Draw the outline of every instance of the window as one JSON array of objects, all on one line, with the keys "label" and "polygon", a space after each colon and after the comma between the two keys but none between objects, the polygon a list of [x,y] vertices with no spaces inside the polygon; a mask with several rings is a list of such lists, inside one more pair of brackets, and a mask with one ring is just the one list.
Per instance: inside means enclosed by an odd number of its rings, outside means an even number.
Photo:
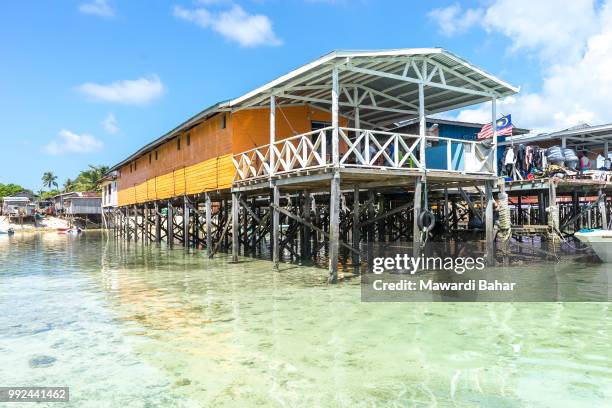
[{"label": "window", "polygon": [[137,161],[135,161],[134,164],[134,171],[138,170],[137,169]]},{"label": "window", "polygon": [[190,146],[190,133],[187,133],[186,136],[186,145],[189,146]]},{"label": "window", "polygon": [[181,150],[181,140],[179,136],[177,139],[177,150]]},{"label": "window", "polygon": [[221,118],[221,129],[225,129],[227,125],[226,119],[226,115],[224,112]]},{"label": "window", "polygon": [[130,163],[130,173],[133,172],[133,165],[134,164]]},{"label": "window", "polygon": [[152,155],[150,152],[149,157],[149,164],[153,163],[152,162]]},{"label": "window", "polygon": [[155,160],[158,160],[158,152],[156,149],[155,154]]}]

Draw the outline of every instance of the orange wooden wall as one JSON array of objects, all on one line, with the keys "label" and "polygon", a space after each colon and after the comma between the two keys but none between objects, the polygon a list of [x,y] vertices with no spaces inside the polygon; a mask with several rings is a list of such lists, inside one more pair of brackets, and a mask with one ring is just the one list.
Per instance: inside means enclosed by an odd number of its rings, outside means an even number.
[{"label": "orange wooden wall", "polygon": [[[232,155],[269,143],[269,108],[238,111],[232,115],[221,113],[216,115],[180,135],[181,150],[177,149],[177,138],[172,139],[150,152],[121,168],[118,180],[118,202],[120,206],[183,195],[230,188],[233,180],[234,170]],[[276,128],[277,140],[311,131],[311,121],[331,122],[331,114],[305,105],[278,108],[276,114]],[[226,119],[226,128],[221,127],[224,114]],[[341,118],[341,126],[346,126],[346,120]],[[187,133],[191,144],[187,147]]]}]

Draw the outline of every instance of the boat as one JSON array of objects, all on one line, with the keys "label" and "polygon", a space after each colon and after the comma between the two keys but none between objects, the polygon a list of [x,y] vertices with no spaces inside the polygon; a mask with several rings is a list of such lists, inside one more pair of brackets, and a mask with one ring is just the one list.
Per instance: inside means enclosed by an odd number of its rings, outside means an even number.
[{"label": "boat", "polygon": [[82,231],[80,228],[76,227],[72,227],[68,228],[58,228],[58,233],[60,234],[73,235],[77,235],[81,233]]},{"label": "boat", "polygon": [[604,263],[612,263],[612,230],[590,229],[581,229],[573,235],[583,243],[588,245]]},{"label": "boat", "polygon": [[15,232],[13,228],[10,228],[5,231],[6,230],[0,230],[0,234],[5,235],[13,235]]}]

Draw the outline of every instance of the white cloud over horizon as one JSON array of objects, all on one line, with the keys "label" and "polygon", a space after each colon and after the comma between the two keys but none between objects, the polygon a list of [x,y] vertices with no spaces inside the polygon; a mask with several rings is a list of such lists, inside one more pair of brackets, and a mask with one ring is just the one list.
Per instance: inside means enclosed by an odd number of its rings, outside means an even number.
[{"label": "white cloud over horizon", "polygon": [[218,4],[224,4],[225,2],[206,0],[198,2],[201,5],[193,9],[187,9],[180,6],[175,6],[173,10],[173,14],[176,18],[190,22],[207,29],[211,29],[231,41],[237,42],[241,47],[274,46],[282,45],[282,41],[277,37],[273,30],[271,21],[267,16],[260,14],[248,14],[240,5],[232,3],[229,9],[221,11],[212,11],[203,6]]},{"label": "white cloud over horizon", "polygon": [[470,9],[463,11],[461,5],[456,3],[449,6],[432,10],[428,13],[428,17],[436,22],[441,33],[446,36],[450,36],[462,33],[475,25],[477,25],[484,15],[484,11],[481,9]]},{"label": "white cloud over horizon", "polygon": [[[515,125],[532,129],[536,132],[564,129],[581,123],[598,124],[612,122],[612,60],[612,0],[606,0],[599,8],[593,0],[578,0],[560,8],[554,0],[543,0],[536,2],[525,0],[497,0],[481,11],[485,17],[480,26],[487,31],[503,34],[511,41],[510,51],[515,52],[519,50],[533,55],[540,61],[542,84],[540,91],[523,92],[499,101],[497,110],[501,114],[512,114]],[[454,115],[454,119],[478,122],[490,121],[490,104],[484,104],[474,109],[465,109]]]},{"label": "white cloud over horizon", "polygon": [[118,123],[114,114],[114,113],[111,112],[105,117],[101,123],[101,124],[103,128],[107,133],[112,135],[117,134],[120,130]]},{"label": "white cloud over horizon", "polygon": [[79,11],[84,14],[94,15],[102,17],[114,17],[115,13],[114,9],[109,4],[108,0],[91,0],[90,2],[79,4]]},{"label": "white cloud over horizon", "polygon": [[45,146],[45,150],[48,154],[57,155],[68,153],[91,153],[99,151],[103,148],[103,142],[88,133],[78,134],[66,129],[62,129],[59,133],[59,140],[53,140]]},{"label": "white cloud over horizon", "polygon": [[157,75],[149,75],[151,76],[139,78],[134,80],[121,80],[113,82],[109,84],[101,84],[90,82],[81,85],[76,88],[89,99],[94,101],[111,102],[132,105],[144,105],[162,96],[165,91],[165,87]]}]

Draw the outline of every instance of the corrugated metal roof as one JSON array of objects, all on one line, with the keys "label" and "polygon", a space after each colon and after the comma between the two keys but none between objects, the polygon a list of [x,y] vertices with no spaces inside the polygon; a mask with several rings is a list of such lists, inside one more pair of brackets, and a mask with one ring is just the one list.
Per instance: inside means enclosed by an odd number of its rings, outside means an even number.
[{"label": "corrugated metal roof", "polygon": [[[277,95],[277,105],[295,104],[296,100],[326,110],[331,99],[331,72],[335,64],[340,66],[339,81],[341,85],[354,85],[359,99],[366,94],[374,95],[361,108],[360,116],[364,128],[375,126],[382,128],[398,121],[415,118],[418,101],[418,84],[399,80],[402,75],[421,75],[407,63],[417,57],[445,71],[444,78],[439,73],[439,80],[454,89],[436,87],[431,81],[426,84],[425,95],[427,114],[432,114],[479,103],[495,97],[502,97],[516,93],[519,89],[501,80],[442,48],[408,48],[383,50],[339,50],[331,52],[237,98],[215,104],[204,110],[140,149],[110,169],[112,171],[153,149],[187,129],[215,114],[224,111],[232,111],[269,104],[269,96],[273,93]],[[340,114],[350,119],[354,108],[347,93],[340,92]],[[406,106],[412,106],[414,113],[407,113]],[[458,91],[465,90],[474,92],[470,95]],[[372,70],[385,75],[372,75]],[[370,70],[365,73],[354,70]],[[386,112],[377,108],[387,108]]]},{"label": "corrugated metal roof", "polygon": [[534,135],[529,135],[516,136],[508,139],[499,145],[507,145],[513,143],[530,143],[542,141],[556,140],[560,140],[565,137],[570,139],[570,143],[583,145],[588,144],[603,144],[605,141],[612,142],[612,123],[592,126],[586,125],[582,125],[559,131]]}]

